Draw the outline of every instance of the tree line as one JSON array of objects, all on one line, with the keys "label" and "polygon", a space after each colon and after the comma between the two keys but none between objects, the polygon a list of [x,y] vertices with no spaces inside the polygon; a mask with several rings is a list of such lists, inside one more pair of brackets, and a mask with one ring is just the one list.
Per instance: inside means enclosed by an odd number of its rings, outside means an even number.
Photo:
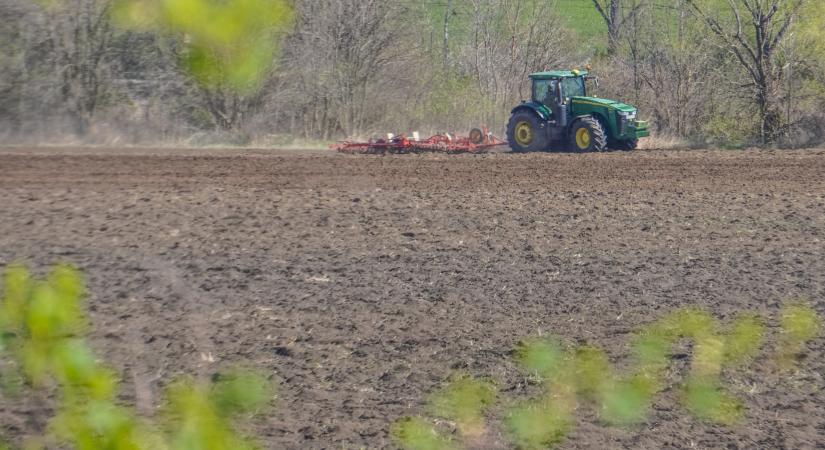
[{"label": "tree line", "polygon": [[88,141],[116,139],[132,143],[186,140],[191,143],[286,143],[295,138],[325,140],[418,130],[422,132],[461,131],[480,124],[501,135],[511,108],[530,95],[527,74],[544,69],[587,67],[600,79],[594,94],[635,104],[658,137],[696,146],[814,146],[825,140],[825,2],[810,0],[243,0],[1,0],[0,9],[0,134],[6,142],[45,141],[72,137]]}]

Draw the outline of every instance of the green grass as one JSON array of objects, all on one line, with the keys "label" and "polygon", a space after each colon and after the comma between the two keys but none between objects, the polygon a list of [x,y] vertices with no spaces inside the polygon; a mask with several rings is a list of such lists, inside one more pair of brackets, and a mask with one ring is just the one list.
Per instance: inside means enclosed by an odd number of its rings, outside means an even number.
[{"label": "green grass", "polygon": [[593,5],[592,0],[555,0],[557,13],[563,21],[564,25],[570,30],[575,32],[578,37],[583,41],[582,44],[592,48],[601,49],[606,48],[606,43],[607,29],[604,21]]}]

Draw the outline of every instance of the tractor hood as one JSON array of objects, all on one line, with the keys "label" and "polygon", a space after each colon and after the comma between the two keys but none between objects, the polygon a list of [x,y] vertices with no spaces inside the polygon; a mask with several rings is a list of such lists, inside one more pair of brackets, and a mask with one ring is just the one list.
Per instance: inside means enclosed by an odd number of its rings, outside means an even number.
[{"label": "tractor hood", "polygon": [[619,102],[612,100],[595,97],[586,97],[576,96],[571,99],[573,104],[584,104],[594,106],[606,107],[610,109],[614,109],[619,111],[631,113],[637,110],[635,107]]}]

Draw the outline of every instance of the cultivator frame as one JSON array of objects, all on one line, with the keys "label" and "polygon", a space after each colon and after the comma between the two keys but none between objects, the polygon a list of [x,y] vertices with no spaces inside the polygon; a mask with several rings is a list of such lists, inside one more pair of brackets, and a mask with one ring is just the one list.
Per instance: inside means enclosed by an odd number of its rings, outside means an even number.
[{"label": "cultivator frame", "polygon": [[427,153],[444,153],[448,154],[469,153],[482,153],[497,146],[507,145],[507,142],[494,136],[485,129],[473,128],[467,136],[460,136],[447,133],[437,134],[421,140],[415,132],[411,138],[403,134],[395,135],[389,134],[386,139],[371,139],[367,142],[347,141],[342,141],[332,145],[331,149],[347,154],[375,154],[379,155],[392,154]]}]

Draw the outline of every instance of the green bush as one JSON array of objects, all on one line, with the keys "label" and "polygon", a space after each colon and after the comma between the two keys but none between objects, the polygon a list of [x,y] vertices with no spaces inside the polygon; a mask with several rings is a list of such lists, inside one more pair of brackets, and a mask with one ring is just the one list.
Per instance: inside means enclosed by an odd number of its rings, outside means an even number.
[{"label": "green bush", "polygon": [[414,417],[400,419],[392,426],[391,433],[393,438],[405,448],[411,450],[452,450],[457,448],[450,439],[441,435],[429,421],[422,418]]},{"label": "green bush", "polygon": [[453,421],[463,436],[479,436],[484,434],[484,411],[495,401],[496,389],[489,383],[471,378],[463,374],[455,375],[447,385],[431,397],[429,403],[431,411],[435,416],[444,418]]},{"label": "green bush", "polygon": [[181,55],[181,63],[196,81],[205,86],[224,88],[228,87],[242,92],[255,90],[266,80],[278,50],[279,41],[276,36],[286,34],[295,18],[291,2],[287,0],[115,0],[113,11],[115,22],[128,28],[153,31],[165,35],[177,37],[185,50]]},{"label": "green bush", "polygon": [[88,325],[83,306],[84,290],[80,274],[69,266],[58,266],[43,280],[33,280],[27,270],[20,266],[12,266],[6,270],[4,295],[0,307],[0,348],[12,365],[32,387],[51,390],[55,394],[58,413],[50,420],[45,440],[27,448],[38,448],[42,445],[66,446],[78,450],[241,450],[258,448],[252,441],[233,430],[232,420],[238,415],[262,410],[272,399],[273,391],[269,381],[248,371],[234,370],[218,376],[213,382],[207,383],[182,378],[168,387],[163,430],[138,418],[132,409],[117,403],[118,382],[116,374],[98,361],[84,337]]},{"label": "green bush", "polygon": [[[631,346],[636,363],[627,374],[615,374],[603,350],[590,345],[566,347],[559,341],[547,338],[527,340],[517,344],[514,357],[526,374],[542,386],[543,392],[535,399],[521,400],[507,410],[503,419],[513,441],[519,448],[530,449],[551,447],[563,441],[573,424],[575,410],[584,405],[590,405],[606,423],[625,426],[645,421],[655,395],[666,386],[671,349],[680,339],[688,340],[692,345],[692,358],[689,370],[679,388],[681,402],[686,411],[701,420],[727,425],[734,424],[744,416],[744,404],[724,389],[722,378],[724,369],[741,368],[756,357],[762,344],[765,327],[761,318],[752,314],[744,314],[734,319],[726,330],[707,312],[695,309],[682,309],[671,313],[637,331],[634,335]],[[775,357],[784,369],[793,367],[806,342],[816,337],[821,327],[819,318],[810,307],[793,303],[780,311],[780,336]],[[436,402],[452,405],[465,405],[473,423],[483,418],[482,411],[489,406],[487,396],[481,397],[470,378],[460,378],[467,386],[452,383],[434,395]],[[416,428],[432,442],[457,444],[442,436],[422,418],[416,418]],[[437,448],[417,446],[411,437],[414,433],[395,433],[396,440],[406,449]],[[436,411],[436,417],[457,416],[455,412],[446,415],[443,408]],[[400,423],[410,427],[410,419],[403,419]]]}]

